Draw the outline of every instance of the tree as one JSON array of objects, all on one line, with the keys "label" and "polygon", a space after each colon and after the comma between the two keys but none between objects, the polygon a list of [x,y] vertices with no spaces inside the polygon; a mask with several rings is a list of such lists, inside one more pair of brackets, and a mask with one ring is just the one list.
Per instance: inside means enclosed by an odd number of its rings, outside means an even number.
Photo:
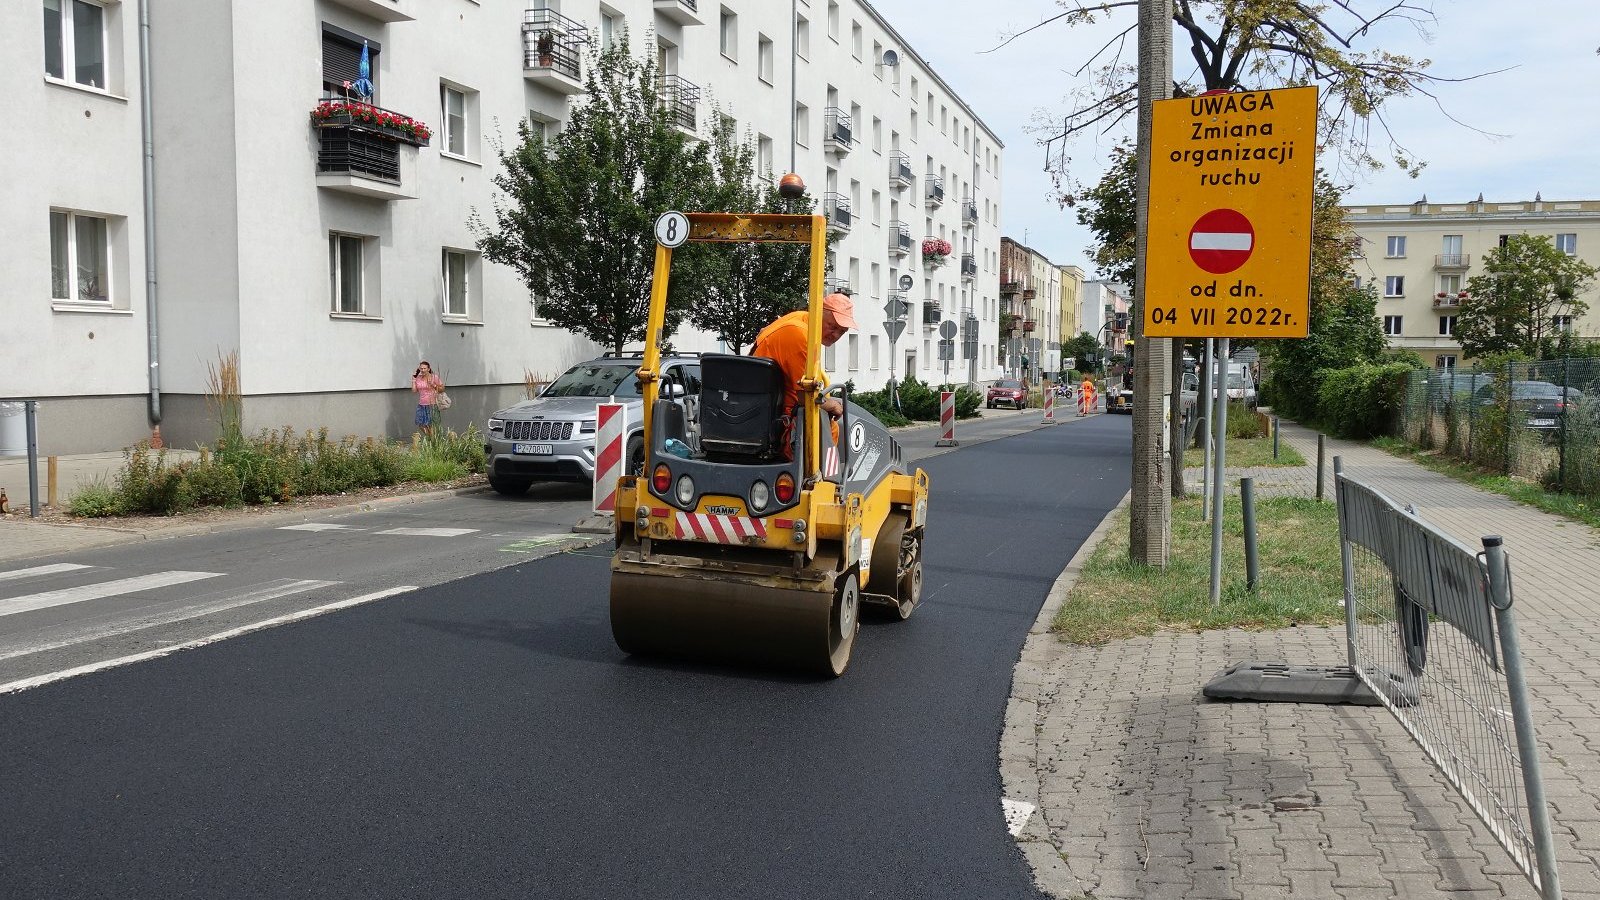
[{"label": "tree", "polygon": [[[713,171],[705,148],[680,133],[658,87],[655,63],[632,57],[626,35],[592,59],[586,79],[586,101],[574,107],[565,127],[549,140],[522,123],[517,147],[498,153],[503,172],[496,176],[495,227],[489,228],[474,214],[472,224],[484,257],[513,268],[536,299],[541,317],[616,351],[645,337],[654,253],[653,221],[666,210],[697,210]],[[698,248],[679,248],[688,265],[673,274],[663,337],[675,332],[690,299],[701,293],[701,268],[693,264]]]},{"label": "tree", "polygon": [[1092,335],[1085,331],[1067,341],[1063,348],[1063,355],[1071,357],[1079,363],[1079,370],[1087,370],[1082,364],[1095,357],[1100,348],[1097,339]]},{"label": "tree", "polygon": [[1135,239],[1138,180],[1138,160],[1132,148],[1125,141],[1112,148],[1110,164],[1098,183],[1078,198],[1077,218],[1079,223],[1089,228],[1096,240],[1091,254],[1100,275],[1125,284],[1132,284],[1134,280],[1136,249]]},{"label": "tree", "polygon": [[1528,357],[1549,357],[1566,344],[1564,329],[1557,325],[1556,316],[1581,316],[1589,305],[1578,297],[1590,288],[1596,276],[1596,269],[1556,248],[1548,235],[1507,234],[1502,245],[1483,255],[1483,273],[1468,280],[1468,296],[1457,313],[1456,334],[1466,355],[1476,357],[1502,353],[1518,353]]},{"label": "tree", "polygon": [[[809,245],[777,243],[734,243],[710,248],[695,264],[702,269],[698,280],[702,287],[687,314],[693,326],[717,335],[735,354],[754,341],[761,329],[780,316],[804,305],[809,281]],[[796,200],[782,199],[774,186],[771,172],[765,173],[766,183],[757,178],[754,146],[747,140],[741,142],[729,120],[718,115],[712,138],[711,161],[714,170],[705,200],[706,208],[724,211],[803,214],[813,211],[814,201],[809,193]]]}]

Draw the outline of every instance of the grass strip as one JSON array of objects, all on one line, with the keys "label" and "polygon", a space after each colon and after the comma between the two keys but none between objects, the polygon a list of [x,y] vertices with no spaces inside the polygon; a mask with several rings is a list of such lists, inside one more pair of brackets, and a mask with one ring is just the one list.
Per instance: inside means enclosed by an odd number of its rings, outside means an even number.
[{"label": "grass strip", "polygon": [[[1227,464],[1229,468],[1258,467],[1293,467],[1305,465],[1306,459],[1286,442],[1280,442],[1278,459],[1273,458],[1272,437],[1267,436],[1251,438],[1229,438],[1227,442]],[[1203,467],[1205,462],[1205,452],[1203,448],[1190,448],[1185,451],[1184,460],[1185,467]]]},{"label": "grass strip", "polygon": [[1246,591],[1241,512],[1237,496],[1224,502],[1223,581],[1221,603],[1213,607],[1209,599],[1211,524],[1202,520],[1199,498],[1173,501],[1170,564],[1163,570],[1131,563],[1126,542],[1127,510],[1118,511],[1108,539],[1094,551],[1053,623],[1052,628],[1064,642],[1091,645],[1173,629],[1196,631],[1226,628],[1271,629],[1300,625],[1329,625],[1343,622],[1341,567],[1335,506],[1301,498],[1262,498],[1256,504],[1260,582],[1255,592]]},{"label": "grass strip", "polygon": [[1380,437],[1372,441],[1373,446],[1460,481],[1555,515],[1600,528],[1600,501],[1582,496],[1549,491],[1538,484],[1497,473],[1488,472],[1437,451],[1424,451],[1412,444],[1396,438]]}]

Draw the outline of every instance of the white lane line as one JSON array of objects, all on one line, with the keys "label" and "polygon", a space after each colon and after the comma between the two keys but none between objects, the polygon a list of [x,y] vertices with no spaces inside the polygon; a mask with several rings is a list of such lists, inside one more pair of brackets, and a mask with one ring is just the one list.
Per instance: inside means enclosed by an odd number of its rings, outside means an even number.
[{"label": "white lane line", "polygon": [[1002,808],[1008,831],[1013,838],[1017,837],[1023,829],[1036,808],[1034,804],[1002,798]]},{"label": "white lane line", "polygon": [[376,532],[374,534],[383,535],[413,536],[424,537],[455,537],[478,532],[480,529],[466,528],[437,528],[415,527],[400,527]]},{"label": "white lane line", "polygon": [[60,563],[0,572],[0,581],[43,576],[65,572],[93,568],[87,565],[64,563]]},{"label": "white lane line", "polygon": [[194,649],[261,630],[306,619],[418,589],[415,585],[403,585],[312,608],[227,630],[216,634],[167,647],[1,684],[0,694],[13,693],[82,675],[162,657],[185,650]]},{"label": "white lane line", "polygon": [[305,523],[289,526],[280,526],[277,530],[288,530],[312,532],[317,532],[341,530],[365,530],[353,526],[330,523]]},{"label": "white lane line", "polygon": [[8,598],[0,600],[0,616],[4,616],[64,605],[177,585],[220,576],[223,573],[184,571],[169,571]]},{"label": "white lane line", "polygon": [[157,613],[142,611],[131,617],[124,617],[119,621],[113,616],[97,625],[90,622],[72,622],[29,636],[32,640],[48,639],[47,635],[72,635],[65,638],[45,643],[37,643],[0,651],[0,661],[95,641],[152,627],[171,624],[256,603],[336,585],[342,582],[303,579],[299,580],[280,580],[246,592]]}]

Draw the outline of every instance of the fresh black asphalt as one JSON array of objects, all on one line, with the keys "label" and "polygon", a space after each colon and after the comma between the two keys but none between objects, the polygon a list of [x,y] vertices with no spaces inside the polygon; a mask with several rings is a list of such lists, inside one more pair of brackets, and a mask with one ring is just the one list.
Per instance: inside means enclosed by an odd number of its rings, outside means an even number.
[{"label": "fresh black asphalt", "polygon": [[1014,898],[1035,896],[1029,870],[1002,822],[996,748],[1015,658],[1053,578],[1130,483],[1128,421],[1106,416],[982,444],[923,461],[934,482],[923,606],[908,623],[866,622],[846,676],[827,681],[764,671],[628,659],[613,646],[608,629],[606,547],[555,556],[163,658],[0,697],[0,897],[283,897]]}]

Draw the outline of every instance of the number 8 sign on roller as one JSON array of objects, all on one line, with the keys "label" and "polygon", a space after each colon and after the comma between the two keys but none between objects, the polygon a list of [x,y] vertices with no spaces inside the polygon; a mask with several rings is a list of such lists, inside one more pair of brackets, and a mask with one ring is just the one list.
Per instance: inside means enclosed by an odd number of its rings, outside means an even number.
[{"label": "number 8 sign on roller", "polygon": [[668,211],[657,218],[654,229],[655,236],[659,244],[670,249],[674,249],[680,246],[688,239],[690,227],[688,219],[683,213],[676,211]]}]

